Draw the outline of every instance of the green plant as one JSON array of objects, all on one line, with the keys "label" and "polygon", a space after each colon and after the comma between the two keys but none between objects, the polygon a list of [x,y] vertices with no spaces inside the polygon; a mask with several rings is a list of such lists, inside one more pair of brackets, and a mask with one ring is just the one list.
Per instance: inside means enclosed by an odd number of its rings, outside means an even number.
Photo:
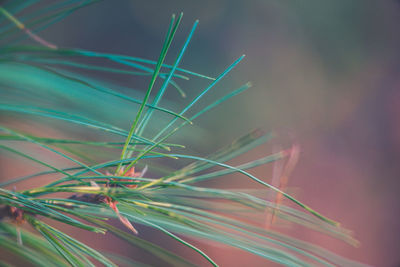
[{"label": "green plant", "polygon": [[[1,19],[0,76],[1,95],[0,108],[4,117],[1,124],[0,147],[5,157],[20,159],[20,164],[31,162],[49,169],[2,182],[0,190],[1,217],[0,228],[1,248],[9,254],[39,266],[89,266],[99,263],[112,267],[124,258],[117,257],[112,261],[99,252],[53,226],[53,221],[100,234],[110,233],[153,254],[160,259],[174,266],[195,265],[188,260],[141,238],[136,228],[138,224],[147,226],[178,241],[203,257],[212,265],[217,264],[199,248],[186,241],[185,237],[214,241],[244,250],[264,258],[287,266],[332,265],[349,266],[355,263],[316,246],[271,230],[242,221],[233,216],[244,212],[255,216],[267,210],[288,221],[334,236],[352,244],[357,244],[349,233],[332,220],[325,217],[288,194],[245,171],[251,168],[279,160],[286,161],[294,150],[287,149],[238,166],[231,166],[226,162],[268,141],[273,135],[256,130],[238,139],[230,145],[205,158],[176,152],[184,147],[180,144],[167,143],[167,139],[207,111],[251,87],[247,83],[191,115],[188,111],[242,60],[243,55],[215,78],[179,68],[179,64],[197,26],[196,21],[173,64],[167,65],[164,61],[182,18],[182,14],[172,17],[159,58],[155,61],[123,55],[107,54],[84,50],[60,48],[40,38],[36,33],[77,9],[98,1],[63,1],[40,6],[40,1],[5,1],[0,8]],[[293,202],[298,209],[257,198],[258,190],[227,190],[196,186],[198,182],[214,179],[237,172]],[[196,96],[180,111],[173,111],[158,105],[169,85],[185,95],[177,80],[189,80],[190,77],[208,80],[210,84]],[[134,91],[98,77],[100,72],[109,75],[151,77],[143,99],[133,98]],[[22,190],[12,189],[12,185],[43,176],[50,177],[51,182]],[[115,124],[116,109],[124,121],[132,121],[129,130]],[[29,36],[37,45],[16,45],[14,39]],[[190,164],[174,169],[176,161]],[[116,227],[109,221],[114,218],[121,223]],[[146,177],[146,168],[156,178]],[[121,230],[118,226],[125,226],[131,233]],[[47,129],[53,130],[54,134],[46,134]],[[162,81],[157,92],[158,80]],[[222,167],[218,171],[211,167]]]}]

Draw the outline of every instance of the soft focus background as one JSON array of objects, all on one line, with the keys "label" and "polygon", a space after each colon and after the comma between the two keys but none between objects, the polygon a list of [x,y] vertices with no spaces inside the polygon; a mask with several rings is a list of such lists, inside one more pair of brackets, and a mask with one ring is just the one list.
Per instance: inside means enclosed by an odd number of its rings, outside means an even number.
[{"label": "soft focus background", "polygon": [[[115,1],[107,0],[78,11],[59,23],[41,33],[42,37],[60,46],[139,56],[156,60],[172,13],[184,12],[184,19],[167,62],[171,63],[194,21],[199,18],[200,24],[180,67],[215,77],[240,55],[246,54],[246,58],[218,87],[220,91],[210,95],[210,100],[248,81],[253,82],[253,88],[205,115],[195,123],[202,131],[201,138],[187,139],[193,152],[204,155],[257,127],[282,132],[282,137],[273,141],[274,145],[285,147],[290,145],[287,136],[292,136],[301,147],[300,159],[289,181],[289,187],[299,199],[329,217],[341,222],[343,226],[354,231],[361,244],[358,249],[323,236],[278,225],[273,226],[330,249],[344,256],[375,266],[400,267],[400,199],[399,195],[400,153],[400,62],[399,45],[400,1],[352,0],[318,1],[253,0],[249,1],[229,0],[179,1],[152,0],[140,1]],[[223,266],[267,266],[261,259],[211,245],[204,249]],[[245,155],[241,162],[271,153],[272,144]],[[271,177],[271,167],[257,168],[254,173],[267,179]],[[236,175],[231,187],[254,186]],[[179,107],[181,99],[173,89],[166,98]],[[190,98],[192,90],[198,91],[205,86],[191,81],[189,88],[184,88]],[[141,90],[133,78],[124,84]],[[120,248],[129,254],[128,248]]]}]

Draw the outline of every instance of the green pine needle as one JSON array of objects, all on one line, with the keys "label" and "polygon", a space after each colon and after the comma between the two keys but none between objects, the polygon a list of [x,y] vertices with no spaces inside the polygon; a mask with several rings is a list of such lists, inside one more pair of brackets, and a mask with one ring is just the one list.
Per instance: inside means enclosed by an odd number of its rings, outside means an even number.
[{"label": "green pine needle", "polygon": [[[8,177],[0,183],[0,249],[13,257],[0,258],[0,266],[8,266],[20,261],[39,266],[115,266],[119,263],[146,266],[146,259],[132,259],[90,247],[88,240],[72,237],[64,232],[64,227],[101,234],[110,233],[122,241],[146,251],[164,264],[175,266],[196,266],[193,261],[144,239],[142,232],[143,226],[154,230],[156,235],[165,235],[173,239],[176,244],[191,249],[202,261],[202,265],[218,266],[218,262],[206,254],[202,247],[202,242],[214,242],[236,248],[264,259],[286,266],[365,266],[317,246],[265,227],[266,213],[274,214],[280,221],[322,233],[356,246],[358,242],[352,237],[352,233],[291,195],[285,189],[271,185],[267,177],[257,177],[248,171],[253,168],[278,161],[287,161],[291,151],[287,149],[233,166],[227,162],[268,142],[275,134],[254,130],[206,157],[184,154],[185,145],[167,142],[168,138],[211,110],[246,91],[252,86],[249,82],[199,107],[198,111],[190,113],[205,95],[209,95],[242,60],[244,55],[237,59],[215,78],[179,66],[198,25],[196,20],[171,65],[165,60],[179,28],[183,14],[172,17],[157,61],[132,56],[59,47],[39,36],[42,30],[65,18],[72,12],[99,1],[72,0],[56,1],[45,4],[40,0],[22,1],[3,1],[0,5],[0,106],[3,119],[0,126],[0,149],[4,156],[24,166],[38,165],[45,169],[13,178]],[[195,96],[189,94],[183,109],[179,111],[168,108],[164,96],[169,87],[174,87],[184,98],[186,94],[181,82],[190,82],[193,77],[211,81]],[[200,182],[216,180],[237,172],[262,186],[256,189],[217,189],[210,186],[199,186]],[[148,80],[142,99],[137,99],[138,90],[121,86],[119,81],[107,81],[102,77],[107,74]],[[265,200],[267,192],[278,193],[288,200],[280,204]],[[252,222],[243,222],[243,215]],[[47,176],[47,182],[38,179]],[[47,153],[37,155],[45,149]]]}]

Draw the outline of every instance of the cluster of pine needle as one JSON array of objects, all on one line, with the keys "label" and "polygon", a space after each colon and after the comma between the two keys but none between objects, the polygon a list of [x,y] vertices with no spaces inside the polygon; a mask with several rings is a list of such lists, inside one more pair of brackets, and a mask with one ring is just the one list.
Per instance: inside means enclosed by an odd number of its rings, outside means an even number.
[{"label": "cluster of pine needle", "polygon": [[[259,130],[252,131],[206,157],[174,152],[184,150],[181,144],[167,142],[180,128],[193,124],[195,119],[250,87],[247,83],[193,112],[191,108],[215,89],[215,85],[221,82],[244,57],[240,57],[218,75],[211,77],[181,68],[179,65],[197,27],[198,21],[194,23],[173,63],[167,64],[165,59],[183,16],[172,16],[159,57],[156,61],[125,55],[110,54],[78,49],[64,48],[40,37],[42,30],[81,8],[97,2],[78,0],[44,2],[39,0],[13,1],[0,1],[0,108],[1,112],[0,145],[2,156],[15,160],[20,165],[41,167],[40,171],[16,178],[4,177],[0,185],[0,247],[3,252],[0,261],[5,266],[21,261],[40,266],[93,266],[99,263],[109,266],[128,264],[125,258],[96,250],[52,225],[54,221],[83,230],[103,234],[112,234],[132,245],[147,251],[160,260],[173,266],[194,266],[193,262],[141,237],[141,227],[145,226],[171,238],[191,249],[211,265],[217,266],[216,262],[198,247],[185,240],[186,238],[212,241],[243,250],[263,258],[288,266],[355,266],[353,262],[322,248],[265,227],[265,223],[255,224],[243,222],[240,218],[244,213],[249,218],[260,214],[271,213],[283,220],[336,237],[352,244],[357,242],[339,224],[325,217],[282,190],[269,184],[266,177],[256,177],[247,171],[261,165],[277,161],[287,162],[293,151],[289,148],[237,166],[229,165],[228,161],[265,143],[275,136]],[[195,96],[188,96],[189,101],[182,110],[175,111],[160,105],[167,88],[185,94],[178,82],[194,78],[208,81],[208,85]],[[200,182],[214,180],[237,172],[260,186],[258,190],[233,190],[199,186]],[[144,96],[117,83],[101,80],[102,75],[135,76],[149,80]],[[268,190],[291,201],[293,205],[277,205],[276,201],[263,199]],[[131,124],[129,129],[121,127],[113,119],[116,113]],[[45,177],[48,182],[31,188],[28,182]],[[133,265],[141,263],[141,258],[129,259]],[[162,162],[180,162],[168,165]],[[47,134],[48,129],[57,134]]]}]

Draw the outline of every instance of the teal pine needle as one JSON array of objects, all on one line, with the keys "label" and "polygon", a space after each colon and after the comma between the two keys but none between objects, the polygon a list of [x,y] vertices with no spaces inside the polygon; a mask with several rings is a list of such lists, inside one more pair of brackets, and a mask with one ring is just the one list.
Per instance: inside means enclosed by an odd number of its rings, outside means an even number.
[{"label": "teal pine needle", "polygon": [[[184,127],[193,124],[196,119],[249,89],[252,83],[246,83],[205,105],[190,115],[190,111],[224,79],[242,60],[242,55],[217,76],[202,74],[179,66],[193,36],[199,21],[195,21],[172,64],[166,62],[167,55],[181,24],[183,14],[172,17],[157,61],[133,56],[59,47],[40,37],[40,32],[77,10],[100,1],[53,1],[42,7],[42,0],[2,1],[0,7],[0,109],[4,118],[0,127],[0,149],[2,154],[18,163],[43,168],[30,174],[8,179],[0,182],[0,249],[13,257],[0,257],[0,265],[24,262],[37,266],[95,266],[99,263],[108,266],[116,266],[121,263],[148,266],[144,258],[129,259],[122,255],[98,250],[89,246],[88,240],[73,237],[63,231],[63,226],[82,231],[90,231],[107,238],[110,233],[126,243],[146,251],[163,263],[173,266],[198,266],[195,262],[145,239],[141,233],[144,225],[159,235],[163,235],[190,249],[203,265],[218,266],[218,260],[212,259],[201,246],[193,244],[187,240],[205,240],[227,245],[265,259],[266,265],[271,261],[287,266],[364,266],[320,247],[270,229],[242,221],[236,217],[244,212],[249,216],[272,212],[282,220],[326,234],[353,245],[358,244],[349,231],[286,192],[249,173],[250,169],[279,160],[285,161],[291,151],[283,150],[233,167],[227,162],[269,141],[275,135],[254,130],[206,157],[184,154],[185,145],[170,142],[169,138]],[[164,95],[171,86],[185,98],[186,93],[179,83],[192,78],[207,80],[210,84],[195,96],[188,94],[189,101],[180,112],[164,107]],[[245,188],[234,190],[200,186],[199,182],[218,179],[237,172],[264,187],[250,190]],[[104,74],[150,78],[144,96],[134,89],[127,90],[116,82],[107,82],[100,78]],[[276,205],[259,197],[269,190],[279,193],[295,205]],[[164,166],[158,161],[166,159],[178,162],[181,167]],[[40,185],[30,186],[29,182],[40,177],[50,178]],[[121,122],[115,119],[115,112],[121,114]],[[148,134],[150,127],[157,130],[156,134]],[[117,225],[110,224],[110,219],[119,220]],[[52,129],[56,134],[47,134],[46,129]],[[70,105],[59,105],[64,99]],[[52,224],[58,220],[58,229]]]}]

